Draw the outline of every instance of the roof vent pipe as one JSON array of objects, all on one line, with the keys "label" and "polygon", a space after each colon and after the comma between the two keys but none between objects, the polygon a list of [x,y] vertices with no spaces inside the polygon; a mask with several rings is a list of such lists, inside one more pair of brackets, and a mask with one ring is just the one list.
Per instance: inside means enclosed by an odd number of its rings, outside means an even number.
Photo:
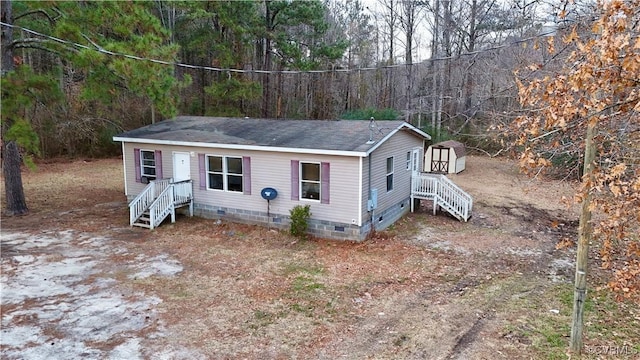
[{"label": "roof vent pipe", "polygon": [[370,118],[369,129],[369,140],[365,143],[368,144],[372,144],[374,143],[373,136],[373,131],[376,125],[375,124],[374,119],[375,121],[374,117],[372,117]]}]

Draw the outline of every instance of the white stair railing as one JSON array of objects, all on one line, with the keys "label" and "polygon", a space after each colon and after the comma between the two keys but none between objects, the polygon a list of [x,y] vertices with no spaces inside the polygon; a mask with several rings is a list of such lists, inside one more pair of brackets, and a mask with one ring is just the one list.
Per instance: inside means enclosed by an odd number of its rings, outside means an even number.
[{"label": "white stair railing", "polygon": [[438,191],[437,192],[438,178],[435,176],[423,176],[423,174],[414,173],[412,181],[412,194],[415,195],[426,198],[430,198],[436,195]]},{"label": "white stair railing", "polygon": [[440,175],[440,181],[441,193],[440,197],[444,200],[442,205],[448,206],[465,221],[469,220],[473,204],[473,200],[471,196],[459,187],[444,175]]},{"label": "white stair railing", "polygon": [[174,200],[176,204],[183,204],[189,202],[193,197],[193,191],[192,180],[185,180],[183,181],[176,182],[172,184],[174,188]]},{"label": "white stair railing", "polygon": [[142,215],[159,195],[161,193],[170,185],[172,179],[163,179],[159,180],[150,181],[148,185],[144,188],[142,192],[135,197],[129,204],[130,214],[130,225],[133,225]]},{"label": "white stair railing", "polygon": [[149,228],[152,229],[160,225],[165,218],[170,214],[172,215],[172,222],[175,222],[174,192],[174,186],[170,185],[162,191],[149,207],[149,213],[150,217],[149,222]]},{"label": "white stair railing", "polygon": [[[434,214],[438,206],[442,207],[459,219],[466,221],[470,218],[473,204],[473,200],[470,195],[456,185],[444,175],[436,174],[415,173],[412,180],[412,198],[432,199],[434,202]],[[413,201],[412,203],[412,212],[413,210]]]}]

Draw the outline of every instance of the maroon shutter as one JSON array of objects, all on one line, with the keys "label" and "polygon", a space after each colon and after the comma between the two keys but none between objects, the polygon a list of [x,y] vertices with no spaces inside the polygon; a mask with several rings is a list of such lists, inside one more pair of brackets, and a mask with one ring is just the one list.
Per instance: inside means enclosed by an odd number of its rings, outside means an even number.
[{"label": "maroon shutter", "polygon": [[247,195],[251,195],[251,158],[247,156],[243,156],[243,169],[242,167],[243,174],[243,186],[244,194]]},{"label": "maroon shutter", "polygon": [[205,158],[205,154],[198,154],[199,172],[199,183],[200,181],[199,187],[202,191],[206,189],[206,169]]},{"label": "maroon shutter", "polygon": [[140,155],[140,149],[138,148],[134,148],[134,154],[135,174],[135,181],[139,183],[140,181],[141,183],[141,174]]},{"label": "maroon shutter", "polygon": [[322,162],[321,165],[321,204],[330,204],[330,164],[327,162]]},{"label": "maroon shutter", "polygon": [[155,151],[155,156],[154,161],[155,159],[156,174],[156,178],[159,179],[163,179],[163,175],[162,158],[162,153],[159,149]]},{"label": "maroon shutter", "polygon": [[297,160],[291,160],[291,200],[299,200],[299,161]]}]

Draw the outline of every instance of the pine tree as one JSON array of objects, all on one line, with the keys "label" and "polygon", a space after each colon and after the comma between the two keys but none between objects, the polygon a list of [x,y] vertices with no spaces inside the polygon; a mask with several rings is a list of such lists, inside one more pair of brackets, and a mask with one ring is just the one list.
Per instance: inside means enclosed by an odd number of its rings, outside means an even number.
[{"label": "pine tree", "polygon": [[[2,7],[2,39],[2,136],[5,186],[6,190],[6,213],[10,215],[20,215],[28,212],[21,180],[20,164],[29,158],[28,154],[39,154],[39,145],[26,111],[35,104],[50,105],[60,98],[61,90],[65,85],[61,67],[72,67],[81,89],[80,96],[84,102],[97,101],[108,105],[122,93],[147,99],[153,115],[156,109],[165,116],[173,116],[176,112],[177,90],[182,84],[175,79],[172,66],[152,62],[144,59],[156,59],[170,62],[176,59],[177,47],[168,43],[168,32],[163,29],[158,19],[148,12],[143,3],[121,2],[17,2],[2,0]],[[21,54],[45,54],[55,61],[42,61],[37,69],[32,69],[26,64],[15,67],[13,62],[22,63]],[[13,25],[20,25],[46,35],[41,36],[31,32],[14,31]],[[14,49],[22,49],[20,54],[15,54]],[[19,9],[20,14],[14,15],[14,9]],[[121,54],[135,55],[135,59]]]}]

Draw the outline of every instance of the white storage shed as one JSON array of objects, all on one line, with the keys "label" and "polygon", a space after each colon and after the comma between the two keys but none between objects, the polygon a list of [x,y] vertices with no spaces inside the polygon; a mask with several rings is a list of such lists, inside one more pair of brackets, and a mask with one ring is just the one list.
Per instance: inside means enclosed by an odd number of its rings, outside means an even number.
[{"label": "white storage shed", "polygon": [[425,154],[425,172],[448,174],[457,174],[465,169],[466,155],[466,149],[464,144],[453,140],[448,140],[429,146]]}]

